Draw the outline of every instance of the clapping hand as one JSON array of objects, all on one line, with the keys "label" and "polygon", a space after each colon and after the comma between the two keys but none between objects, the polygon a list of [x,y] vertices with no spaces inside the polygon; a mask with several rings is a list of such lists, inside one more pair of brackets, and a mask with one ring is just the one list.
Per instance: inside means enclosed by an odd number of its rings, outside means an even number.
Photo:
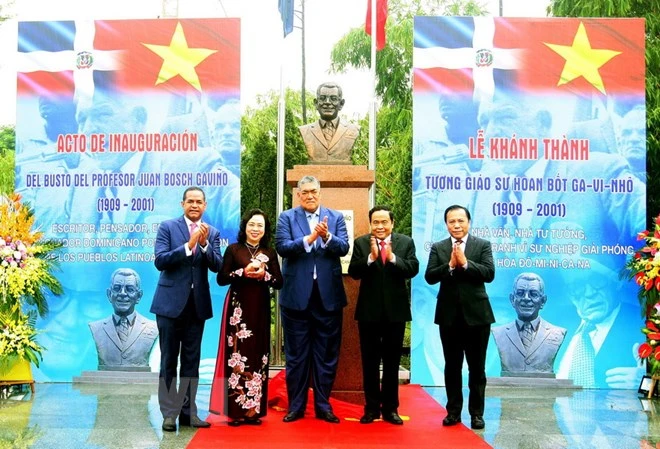
[{"label": "clapping hand", "polygon": [[324,216],[323,220],[318,223],[315,227],[314,231],[318,234],[317,235],[321,237],[324,242],[327,241],[329,235],[328,228],[328,217]]},{"label": "clapping hand", "polygon": [[199,232],[198,242],[201,247],[205,247],[207,243],[208,239],[209,231],[209,225],[205,223],[201,223],[197,231],[198,232]]},{"label": "clapping hand", "polygon": [[462,249],[460,244],[457,243],[453,246],[449,263],[450,268],[455,269],[459,267],[463,267],[467,263],[467,259]]},{"label": "clapping hand", "polygon": [[370,255],[372,260],[377,260],[379,256],[379,252],[378,245],[376,237],[372,235],[370,238]]}]

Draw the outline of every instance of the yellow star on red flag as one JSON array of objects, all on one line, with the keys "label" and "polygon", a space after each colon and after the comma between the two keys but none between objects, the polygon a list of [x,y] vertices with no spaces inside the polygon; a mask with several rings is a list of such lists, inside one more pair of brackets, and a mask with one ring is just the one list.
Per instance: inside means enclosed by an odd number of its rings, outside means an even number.
[{"label": "yellow star on red flag", "polygon": [[577,78],[582,77],[602,93],[606,94],[605,87],[598,69],[622,52],[606,49],[596,49],[592,48],[584,25],[581,21],[571,46],[543,43],[548,47],[563,57],[566,61],[557,86],[561,86],[570,82]]},{"label": "yellow star on red flag", "polygon": [[163,83],[179,75],[192,86],[201,92],[202,88],[195,67],[212,54],[217,52],[217,50],[202,48],[189,48],[181,23],[178,23],[169,46],[149,44],[143,43],[143,45],[163,59],[163,63],[157,78],[156,85]]}]

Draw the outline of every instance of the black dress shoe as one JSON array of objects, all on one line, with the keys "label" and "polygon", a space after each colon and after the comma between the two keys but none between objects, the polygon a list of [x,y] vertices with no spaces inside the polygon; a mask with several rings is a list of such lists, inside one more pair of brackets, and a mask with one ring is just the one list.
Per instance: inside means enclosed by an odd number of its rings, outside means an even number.
[{"label": "black dress shoe", "polygon": [[483,416],[473,416],[471,419],[471,428],[479,430],[480,429],[484,429],[485,425],[485,423],[482,417]]},{"label": "black dress shoe", "polygon": [[444,426],[452,426],[461,423],[461,417],[458,415],[453,415],[449,414],[443,419],[442,424]]},{"label": "black dress shoe", "polygon": [[195,428],[207,428],[211,426],[209,422],[202,420],[196,415],[189,416],[183,415],[179,415],[179,426],[189,426]]},{"label": "black dress shoe", "polygon": [[262,424],[262,420],[258,418],[246,418],[243,422],[243,424],[250,425],[260,425]]},{"label": "black dress shoe", "polygon": [[304,417],[304,412],[290,411],[283,417],[283,422],[287,423],[296,421]]},{"label": "black dress shoe", "polygon": [[382,417],[383,415],[383,420],[392,424],[399,425],[403,425],[403,421],[397,412],[391,411],[393,412],[383,412]]},{"label": "black dress shoe", "polygon": [[176,431],[176,418],[172,416],[170,417],[165,417],[162,425],[162,429],[169,432]]},{"label": "black dress shoe", "polygon": [[242,422],[239,420],[231,420],[227,422],[227,425],[233,427],[238,427],[240,426]]},{"label": "black dress shoe", "polygon": [[369,424],[373,422],[375,420],[380,418],[380,414],[370,413],[372,412],[366,412],[360,419],[360,423],[363,424]]},{"label": "black dress shoe", "polygon": [[340,421],[338,417],[334,415],[335,414],[331,411],[327,411],[323,412],[316,412],[316,418],[331,423],[340,423]]}]

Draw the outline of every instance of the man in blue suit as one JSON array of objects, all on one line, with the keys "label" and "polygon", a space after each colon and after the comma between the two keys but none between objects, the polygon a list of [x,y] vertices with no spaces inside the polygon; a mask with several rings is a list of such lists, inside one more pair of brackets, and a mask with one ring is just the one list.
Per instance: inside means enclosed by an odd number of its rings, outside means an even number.
[{"label": "man in blue suit", "polygon": [[[162,222],[158,230],[155,246],[155,266],[161,272],[150,311],[156,315],[160,340],[161,360],[158,392],[160,409],[164,419],[162,427],[164,431],[175,431],[177,415],[180,426],[209,427],[209,423],[198,418],[195,400],[199,379],[199,369],[202,337],[205,321],[213,316],[208,276],[209,271],[218,272],[222,264],[219,231],[201,220],[207,205],[204,191],[197,187],[191,187],[185,190],[181,204],[184,212],[183,216]],[[179,387],[177,391],[177,367],[179,356],[181,361]]]},{"label": "man in blue suit", "polygon": [[330,406],[329,399],[337,368],[341,338],[342,310],[347,303],[343,284],[340,258],[348,253],[349,245],[345,222],[340,212],[320,206],[320,183],[314,176],[304,176],[297,184],[297,196],[301,206],[283,212],[279,217],[275,239],[277,251],[283,260],[284,285],[279,298],[284,336],[284,347],[286,359],[286,380],[289,409],[282,421],[293,422],[303,417],[306,406],[310,374],[314,391],[314,405],[316,418],[332,423],[339,423]]}]

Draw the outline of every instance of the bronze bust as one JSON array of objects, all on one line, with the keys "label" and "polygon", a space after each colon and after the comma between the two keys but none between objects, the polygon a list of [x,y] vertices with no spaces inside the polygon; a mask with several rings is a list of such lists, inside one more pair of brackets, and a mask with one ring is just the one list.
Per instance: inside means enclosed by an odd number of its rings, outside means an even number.
[{"label": "bronze bust", "polygon": [[298,127],[309,155],[309,164],[337,164],[350,165],[353,145],[359,134],[359,128],[355,125],[341,121],[338,115],[345,102],[342,96],[342,90],[340,86],[331,82],[327,82],[320,85],[317,89],[317,97],[313,100],[320,116],[320,120]]}]

